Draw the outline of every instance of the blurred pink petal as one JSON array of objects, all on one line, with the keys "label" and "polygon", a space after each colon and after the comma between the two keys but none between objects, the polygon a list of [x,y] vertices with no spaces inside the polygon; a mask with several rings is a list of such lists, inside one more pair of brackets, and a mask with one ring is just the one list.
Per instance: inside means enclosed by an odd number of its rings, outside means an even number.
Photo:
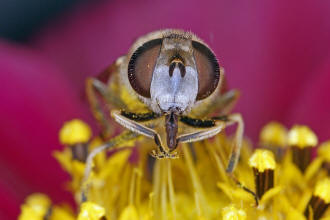
[{"label": "blurred pink petal", "polygon": [[79,98],[73,95],[73,91],[78,90],[73,86],[68,84],[61,71],[52,64],[46,60],[36,52],[16,45],[10,45],[0,41],[0,80],[1,84],[0,91],[1,102],[0,111],[0,119],[1,123],[0,130],[1,138],[0,171],[1,175],[0,190],[1,194],[7,194],[1,201],[5,206],[0,205],[2,207],[9,207],[6,210],[10,216],[17,215],[19,210],[19,206],[27,195],[33,192],[44,192],[51,196],[55,201],[72,200],[70,193],[66,192],[63,186],[68,177],[61,169],[51,154],[52,150],[60,148],[58,141],[58,132],[63,122],[71,119],[75,117],[86,119],[88,109],[80,104]]},{"label": "blurred pink petal", "polygon": [[301,94],[298,98],[293,104],[295,108],[287,114],[287,122],[291,124],[297,124],[297,123],[310,125],[314,130],[320,139],[320,141],[330,140],[330,74],[330,59],[328,59],[320,68],[311,73],[308,84],[301,90]]},{"label": "blurred pink petal", "polygon": [[[293,1],[261,1],[257,2],[235,1],[177,1],[154,1],[149,4],[144,4],[140,1],[108,1],[93,5],[89,4],[64,17],[35,38],[34,45],[41,50],[57,64],[65,70],[66,77],[70,79],[72,84],[79,86],[82,90],[85,77],[97,73],[115,60],[118,56],[126,53],[134,39],[147,32],[163,28],[181,28],[193,31],[208,43],[214,49],[226,71],[229,82],[232,88],[238,88],[243,92],[236,111],[242,112],[246,123],[246,133],[256,139],[261,126],[268,121],[276,119],[282,121],[289,110],[295,108],[294,102],[308,85],[311,78],[316,76],[316,70],[328,54],[330,47],[330,35],[329,2]],[[317,114],[320,119],[327,115]]]}]

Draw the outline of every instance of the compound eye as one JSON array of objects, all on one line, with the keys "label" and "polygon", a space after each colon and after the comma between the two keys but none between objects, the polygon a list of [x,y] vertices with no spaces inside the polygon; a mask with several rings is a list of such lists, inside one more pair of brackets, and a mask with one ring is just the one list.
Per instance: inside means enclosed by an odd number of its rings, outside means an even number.
[{"label": "compound eye", "polygon": [[192,41],[192,45],[194,49],[194,56],[198,74],[198,89],[197,100],[200,100],[205,98],[212,94],[217,87],[219,82],[220,76],[219,64],[215,56],[211,50],[206,46],[201,43],[194,41]]},{"label": "compound eye", "polygon": [[162,40],[160,39],[155,39],[145,43],[134,52],[130,59],[128,66],[128,75],[129,81],[132,87],[138,94],[147,98],[150,98],[150,87],[153,73],[156,63],[158,57],[160,52]]}]

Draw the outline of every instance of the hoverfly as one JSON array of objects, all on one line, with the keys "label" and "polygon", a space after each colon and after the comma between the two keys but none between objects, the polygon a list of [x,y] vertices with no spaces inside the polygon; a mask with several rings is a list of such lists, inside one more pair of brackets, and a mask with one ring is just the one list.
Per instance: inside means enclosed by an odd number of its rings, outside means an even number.
[{"label": "hoverfly", "polygon": [[[159,158],[177,158],[176,149],[180,143],[194,142],[209,138],[216,135],[227,126],[237,123],[235,138],[235,143],[233,147],[227,168],[228,174],[232,172],[238,160],[243,136],[243,122],[240,114],[228,114],[238,97],[238,91],[234,90],[221,93],[221,87],[224,77],[224,70],[220,66],[212,50],[200,39],[192,33],[179,30],[161,30],[147,34],[137,39],[126,56],[119,57],[99,78],[88,78],[87,83],[87,94],[94,115],[101,125],[105,134],[109,131],[108,113],[102,110],[99,96],[112,107],[111,116],[127,130],[108,141],[100,147],[93,150],[88,156],[85,177],[89,175],[93,158],[98,152],[135,138],[140,135],[153,139],[157,149],[151,152],[152,156]],[[219,112],[219,116],[207,117],[214,112]],[[166,139],[166,146],[164,143],[162,139]]]}]

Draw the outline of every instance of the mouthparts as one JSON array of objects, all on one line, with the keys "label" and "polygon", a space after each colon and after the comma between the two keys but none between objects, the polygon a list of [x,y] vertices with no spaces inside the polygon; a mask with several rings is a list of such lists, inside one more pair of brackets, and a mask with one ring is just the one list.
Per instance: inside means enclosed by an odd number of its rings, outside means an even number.
[{"label": "mouthparts", "polygon": [[178,116],[175,110],[173,111],[172,111],[168,114],[165,117],[165,123],[167,139],[167,144],[168,148],[172,151],[173,150],[177,147],[177,141],[178,123]]}]

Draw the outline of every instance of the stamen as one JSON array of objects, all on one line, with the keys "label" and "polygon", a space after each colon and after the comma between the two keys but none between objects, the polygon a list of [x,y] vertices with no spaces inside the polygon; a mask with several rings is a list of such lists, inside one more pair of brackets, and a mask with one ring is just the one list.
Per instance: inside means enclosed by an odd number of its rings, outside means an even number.
[{"label": "stamen", "polygon": [[287,129],[281,124],[277,122],[271,122],[269,123],[263,127],[260,134],[260,141],[262,145],[266,146],[285,147],[287,144]]},{"label": "stamen", "polygon": [[71,147],[73,160],[74,159],[75,159],[82,162],[85,162],[87,158],[88,154],[88,147],[87,143],[90,139],[92,133],[90,127],[84,122],[78,119],[74,119],[65,123],[64,124],[59,133],[59,139],[61,144],[66,145]]},{"label": "stamen", "polygon": [[276,163],[272,152],[268,150],[263,150],[259,149],[254,152],[249,161],[249,164],[253,169],[255,179],[256,193],[258,198],[261,199],[261,198],[265,192],[274,187],[274,171],[276,167]]},{"label": "stamen", "polygon": [[318,144],[318,140],[316,135],[314,133],[309,127],[305,126],[295,125],[290,129],[288,138],[288,142],[292,149],[292,153],[293,161],[298,167],[303,173],[311,161],[311,148],[316,146]]},{"label": "stamen", "polygon": [[80,220],[87,220],[91,219],[100,220],[106,220],[105,213],[105,209],[102,207],[92,202],[85,202],[83,203],[82,203],[80,211],[77,219]]},{"label": "stamen", "polygon": [[330,205],[330,179],[329,177],[319,181],[316,185],[315,190],[312,197],[309,202],[306,208],[304,213],[307,218],[309,217],[311,213],[310,212],[312,209],[313,213],[313,217],[314,219],[318,219],[322,217],[322,216]]},{"label": "stamen", "polygon": [[199,216],[201,216],[205,213],[203,209],[200,208],[204,207],[208,207],[203,189],[200,181],[198,177],[196,169],[195,169],[191,155],[191,154],[188,147],[190,145],[186,145],[182,147],[184,148],[183,149],[185,161],[188,168],[189,172],[193,187],[196,205],[196,209],[199,210],[200,210]]},{"label": "stamen", "polygon": [[140,207],[141,191],[141,185],[143,173],[142,170],[142,164],[140,161],[139,166],[140,167],[136,169],[137,178],[136,182],[135,199],[135,203],[136,207]]},{"label": "stamen", "polygon": [[38,193],[36,193],[27,197],[24,204],[21,207],[21,213],[19,217],[17,218],[20,220],[41,219],[46,219],[44,220],[50,219],[50,217],[52,210],[52,206],[51,201],[46,195]]},{"label": "stamen", "polygon": [[130,182],[129,195],[128,202],[129,200],[129,205],[134,205],[134,195],[136,184],[137,175],[137,171],[136,168],[134,168],[132,173],[131,175]]},{"label": "stamen", "polygon": [[79,161],[84,163],[85,162],[86,162],[88,155],[88,147],[89,145],[85,143],[83,144],[84,143],[79,143],[73,146],[71,146],[72,158]]},{"label": "stamen", "polygon": [[167,173],[168,180],[169,194],[169,198],[172,211],[173,215],[173,219],[176,219],[176,202],[174,189],[172,176],[171,165],[171,160],[167,160],[167,165],[168,175]]},{"label": "stamen", "polygon": [[84,122],[78,119],[74,119],[65,123],[64,124],[60,131],[59,136],[59,137],[61,144],[66,145],[72,146],[77,144],[78,143],[84,143],[88,142],[91,136],[91,130],[89,126]]},{"label": "stamen", "polygon": [[260,145],[264,148],[271,150],[275,155],[277,160],[281,161],[283,157],[285,152],[285,148],[287,145],[287,134],[288,132],[286,128],[281,124],[277,122],[271,122],[262,128],[260,135]]},{"label": "stamen", "polygon": [[161,181],[161,164],[160,166],[161,160],[156,160],[154,167],[153,174],[153,178],[152,183],[153,181],[152,193],[153,211],[153,213],[159,213],[160,195],[161,189],[160,191]]},{"label": "stamen", "polygon": [[328,171],[328,175],[330,175],[330,141],[327,141],[320,145],[317,152],[319,157],[322,158],[323,162],[322,167],[323,168]]},{"label": "stamen", "polygon": [[215,147],[208,143],[206,143],[206,146],[209,152],[209,153],[214,159],[216,166],[216,168],[218,172],[221,179],[222,180],[228,183],[229,182],[227,176],[227,174],[225,170],[225,167],[222,161],[218,155],[215,149]]},{"label": "stamen", "polygon": [[167,219],[167,174],[166,170],[167,168],[166,163],[168,159],[165,159],[160,161],[161,169],[161,195],[160,193],[161,199],[161,211],[162,215],[160,216],[164,217],[161,219]]}]

